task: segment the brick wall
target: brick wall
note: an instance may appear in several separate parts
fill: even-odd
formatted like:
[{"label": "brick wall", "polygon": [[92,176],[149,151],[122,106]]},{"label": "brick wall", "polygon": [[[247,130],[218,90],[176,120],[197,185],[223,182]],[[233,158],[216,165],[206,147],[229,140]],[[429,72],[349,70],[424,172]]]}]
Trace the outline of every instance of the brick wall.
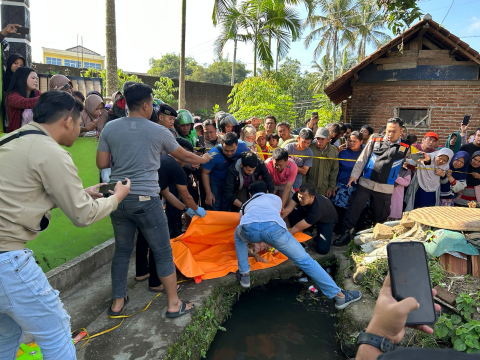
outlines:
[{"label": "brick wall", "polygon": [[464,114],[472,114],[469,126],[468,134],[480,125],[480,85],[402,85],[398,86],[370,85],[368,86],[354,86],[352,95],[351,118],[355,129],[365,125],[370,125],[377,131],[381,126],[385,125],[387,120],[394,115],[394,107],[407,107],[432,108],[431,117],[431,123],[429,128],[423,127],[409,128],[409,132],[421,136],[428,131],[436,131],[440,138],[440,144],[444,143],[451,132],[458,131]]}]

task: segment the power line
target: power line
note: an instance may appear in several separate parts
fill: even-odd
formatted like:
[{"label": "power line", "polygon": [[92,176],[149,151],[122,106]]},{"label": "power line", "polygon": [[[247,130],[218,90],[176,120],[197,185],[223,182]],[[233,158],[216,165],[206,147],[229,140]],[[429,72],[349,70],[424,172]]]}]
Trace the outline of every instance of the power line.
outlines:
[{"label": "power line", "polygon": [[455,0],[452,0],[452,2],[445,16],[440,25],[442,25],[449,13],[453,5]]}]

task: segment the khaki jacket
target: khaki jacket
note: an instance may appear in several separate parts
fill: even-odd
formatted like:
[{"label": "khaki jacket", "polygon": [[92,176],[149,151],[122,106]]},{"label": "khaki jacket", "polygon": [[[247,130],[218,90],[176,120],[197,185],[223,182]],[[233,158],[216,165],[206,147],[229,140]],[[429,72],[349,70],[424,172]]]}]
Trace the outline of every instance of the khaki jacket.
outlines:
[{"label": "khaki jacket", "polygon": [[59,207],[77,227],[85,227],[105,217],[117,208],[118,202],[115,196],[93,200],[83,189],[82,181],[78,176],[78,171],[72,160],[71,155],[59,145],[39,123],[31,122],[10,135],[15,135],[18,131],[37,130],[44,132],[46,136],[38,134],[28,135],[15,139],[0,147],[0,251],[24,250],[26,242],[35,239],[39,232],[47,229],[50,219],[50,210],[55,207]]},{"label": "khaki jacket", "polygon": [[[334,160],[316,159],[314,158],[312,166],[304,177],[303,182],[309,183],[315,186],[316,192],[324,196],[326,195],[327,190],[333,190],[336,185],[336,181],[339,169],[338,160]],[[319,149],[315,143],[312,143],[309,147],[312,151],[314,157],[320,157],[337,158],[338,156],[338,151],[336,147],[328,143],[323,151]]]}]

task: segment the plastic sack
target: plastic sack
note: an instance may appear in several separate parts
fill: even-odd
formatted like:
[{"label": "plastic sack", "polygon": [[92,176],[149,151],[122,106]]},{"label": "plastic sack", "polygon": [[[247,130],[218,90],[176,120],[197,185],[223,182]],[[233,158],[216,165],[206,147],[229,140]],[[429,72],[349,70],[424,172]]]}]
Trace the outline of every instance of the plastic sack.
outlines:
[{"label": "plastic sack", "polygon": [[471,244],[467,242],[466,238],[459,232],[452,231],[448,230],[441,229],[434,232],[432,236],[430,237],[431,241],[424,243],[427,253],[431,256],[435,257],[439,257],[445,253],[457,252],[462,253],[468,255],[479,255],[479,251]]}]

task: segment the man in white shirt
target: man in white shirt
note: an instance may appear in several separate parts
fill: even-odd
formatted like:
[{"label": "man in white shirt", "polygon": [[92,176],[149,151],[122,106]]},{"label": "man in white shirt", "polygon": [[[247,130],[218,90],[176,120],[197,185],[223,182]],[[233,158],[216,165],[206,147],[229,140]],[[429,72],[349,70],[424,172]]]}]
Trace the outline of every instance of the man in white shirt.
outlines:
[{"label": "man in white shirt", "polygon": [[335,299],[337,309],[343,309],[353,302],[360,300],[362,296],[361,292],[341,290],[323,268],[307,253],[303,247],[288,230],[286,225],[280,214],[282,207],[282,200],[274,194],[266,194],[267,186],[263,181],[255,181],[249,187],[251,199],[245,202],[240,210],[240,223],[235,232],[235,243],[239,269],[236,274],[241,286],[245,288],[250,287],[250,270],[247,243],[265,242],[272,246],[290,259],[315,281],[326,297]]}]

